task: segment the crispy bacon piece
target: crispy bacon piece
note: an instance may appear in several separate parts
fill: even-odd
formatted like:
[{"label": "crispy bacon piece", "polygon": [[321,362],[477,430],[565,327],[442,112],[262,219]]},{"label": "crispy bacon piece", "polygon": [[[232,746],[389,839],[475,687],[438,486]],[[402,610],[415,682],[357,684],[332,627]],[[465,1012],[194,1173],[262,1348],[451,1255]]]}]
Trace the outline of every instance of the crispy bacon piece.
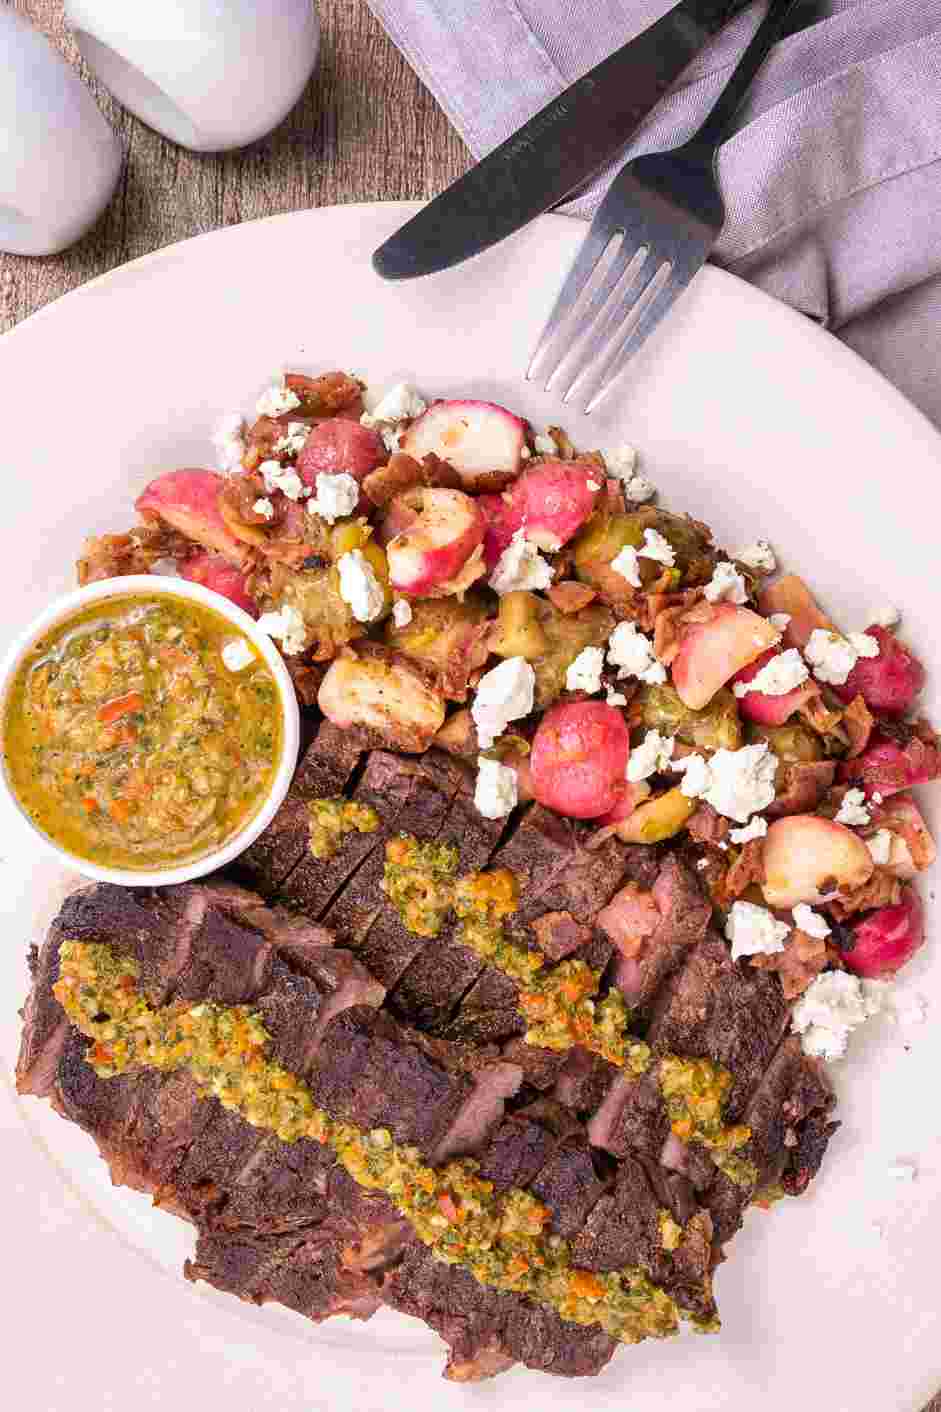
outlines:
[{"label": "crispy bacon piece", "polygon": [[749,963],[759,969],[778,972],[785,999],[793,999],[804,992],[815,978],[826,966],[828,959],[827,943],[825,939],[809,937],[800,930],[795,930],[788,939],[782,951],[770,955],[760,954],[749,957]]},{"label": "crispy bacon piece", "polygon": [[728,900],[725,905],[730,907],[732,901],[739,897],[753,884],[762,884],[765,879],[765,871],[763,855],[764,847],[763,839],[752,839],[744,845],[739,856],[728,870],[723,883],[723,890]]},{"label": "crispy bacon piece", "polygon": [[436,488],[460,489],[462,485],[461,477],[453,467],[432,453],[425,456],[421,462],[402,452],[395,452],[386,465],[370,472],[362,482],[363,489],[371,502],[378,507],[385,507],[401,492],[417,486]]},{"label": "crispy bacon piece", "polygon": [[845,708],[843,714],[843,726],[849,738],[849,748],[846,758],[855,759],[866,749],[874,726],[874,717],[870,712],[862,695],[857,695]]},{"label": "crispy bacon piece", "polygon": [[833,784],[837,768],[836,760],[820,761],[800,761],[782,764],[779,768],[776,784],[777,792],[776,798],[766,811],[769,818],[776,818],[788,815],[810,813],[816,809]]},{"label": "crispy bacon piece", "polygon": [[841,708],[834,709],[828,706],[822,693],[818,691],[803,702],[798,711],[798,715],[809,727],[826,740],[830,740],[840,747],[847,747],[849,740],[849,734],[843,723],[843,712]]},{"label": "crispy bacon piece", "polygon": [[565,615],[576,613],[594,601],[597,596],[596,590],[584,584],[571,580],[565,581],[553,584],[547,591],[547,596],[556,608]]},{"label": "crispy bacon piece", "polygon": [[[686,825],[688,833],[695,841],[705,844],[717,845],[726,839],[730,828],[730,822],[723,817],[708,803],[701,803]],[[696,752],[694,747],[686,747],[677,758]]]},{"label": "crispy bacon piece", "polygon": [[285,385],[300,398],[301,406],[294,414],[318,418],[327,418],[343,414],[348,417],[358,419],[363,413],[363,385],[356,379],[343,371],[334,371],[313,377],[298,373],[285,373]]},{"label": "crispy bacon piece", "polygon": [[855,913],[889,905],[894,905],[900,900],[902,893],[902,881],[885,869],[878,866],[867,882],[860,887],[849,892],[841,894],[826,905],[836,920],[841,922]]},{"label": "crispy bacon piece", "polygon": [[160,522],[141,524],[124,534],[108,534],[87,539],[76,565],[77,579],[80,586],[105,579],[149,572],[153,565],[164,558],[180,560],[193,551],[193,544],[170,525]]}]

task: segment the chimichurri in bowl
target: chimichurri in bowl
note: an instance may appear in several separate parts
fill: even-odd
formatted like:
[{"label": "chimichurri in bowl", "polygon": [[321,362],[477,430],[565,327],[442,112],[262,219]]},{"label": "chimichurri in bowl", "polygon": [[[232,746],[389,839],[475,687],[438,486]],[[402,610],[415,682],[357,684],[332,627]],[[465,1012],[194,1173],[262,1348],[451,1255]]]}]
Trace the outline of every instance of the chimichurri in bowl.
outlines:
[{"label": "chimichurri in bowl", "polygon": [[127,883],[178,881],[208,872],[237,856],[267,825],[285,794],[296,762],[299,724],[295,691],[277,648],[243,611],[201,585],[144,575],[93,583],[53,605],[13,648],[2,673],[3,778],[15,804],[40,837],[76,869],[91,876]]}]

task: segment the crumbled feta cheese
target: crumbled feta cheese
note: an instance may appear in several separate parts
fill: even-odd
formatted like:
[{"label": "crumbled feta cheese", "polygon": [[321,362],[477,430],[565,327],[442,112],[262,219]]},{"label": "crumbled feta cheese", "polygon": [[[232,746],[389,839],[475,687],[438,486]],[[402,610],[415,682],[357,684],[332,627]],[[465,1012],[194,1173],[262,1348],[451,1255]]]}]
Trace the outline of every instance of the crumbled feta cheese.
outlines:
[{"label": "crumbled feta cheese", "polygon": [[242,638],[228,640],[223,646],[220,655],[227,670],[234,673],[241,671],[255,660],[255,653],[247,641]]},{"label": "crumbled feta cheese", "polygon": [[216,451],[218,466],[226,473],[240,468],[245,451],[245,445],[243,437],[243,419],[241,413],[232,413],[222,417],[212,432],[212,441]]},{"label": "crumbled feta cheese", "polygon": [[367,426],[374,426],[380,423],[389,423],[415,419],[425,412],[427,404],[415,388],[404,382],[395,385],[387,391],[370,413],[364,413],[361,422]]},{"label": "crumbled feta cheese", "polygon": [[533,445],[537,455],[541,455],[554,457],[558,455],[558,448],[553,438],[547,434],[537,434],[534,438]]},{"label": "crumbled feta cheese", "polygon": [[784,945],[791,929],[787,924],[776,920],[771,912],[765,907],[742,901],[735,901],[726,920],[725,935],[732,944],[732,959],[737,960],[744,956],[776,954],[784,950]]},{"label": "crumbled feta cheese", "polygon": [[841,802],[840,808],[834,817],[834,822],[850,827],[857,826],[864,826],[870,823],[871,815],[865,804],[865,795],[862,789],[852,788],[847,790]]},{"label": "crumbled feta cheese", "polygon": [[730,561],[721,561],[716,566],[710,581],[703,590],[705,598],[712,603],[727,602],[739,605],[746,603],[748,599],[748,589],[744,578]]},{"label": "crumbled feta cheese", "polygon": [[298,455],[306,444],[311,429],[305,422],[290,422],[285,435],[278,439],[274,444],[273,450],[277,455]]},{"label": "crumbled feta cheese", "polygon": [[566,691],[583,691],[593,695],[601,690],[601,674],[604,664],[604,652],[601,648],[590,646],[583,649],[568,667],[566,675]]},{"label": "crumbled feta cheese", "polygon": [[647,779],[652,775],[668,768],[675,748],[675,738],[671,736],[663,736],[657,729],[648,730],[643,741],[631,749],[627,769],[627,779],[634,783]]},{"label": "crumbled feta cheese", "polygon": [[606,704],[615,707],[625,706],[627,703],[627,697],[622,693],[610,690],[606,693]]},{"label": "crumbled feta cheese", "polygon": [[898,625],[901,619],[901,609],[888,603],[868,614],[868,620],[872,625],[890,629]]},{"label": "crumbled feta cheese", "polygon": [[819,681],[832,685],[843,685],[859,658],[872,658],[879,655],[879,643],[866,633],[851,633],[845,637],[835,632],[817,628],[813,631],[804,649],[804,654]]},{"label": "crumbled feta cheese", "polygon": [[256,411],[258,415],[274,418],[294,410],[301,405],[300,398],[286,386],[283,374],[279,382],[271,385],[259,398],[256,404]]},{"label": "crumbled feta cheese", "polygon": [[766,742],[731,751],[723,748],[715,752],[708,763],[700,756],[689,756],[686,761],[674,762],[674,769],[684,769],[681,791],[689,797],[702,797],[722,815],[742,823],[746,823],[752,814],[766,809],[775,799],[774,780],[779,758],[768,750]]},{"label": "crumbled feta cheese", "polygon": [[347,473],[318,473],[316,480],[316,494],[308,503],[308,512],[317,515],[332,525],[337,519],[352,515],[359,501],[360,487],[355,478]]},{"label": "crumbled feta cheese", "polygon": [[754,691],[770,696],[786,695],[808,679],[809,671],[798,650],[794,648],[785,651],[772,658],[750,681],[737,683],[733,689],[735,697],[741,698]]},{"label": "crumbled feta cheese", "polygon": [[764,837],[768,831],[767,821],[757,814],[750,823],[741,828],[730,830],[729,839],[732,843],[739,845]]},{"label": "crumbled feta cheese", "polygon": [[709,867],[709,857],[702,857],[697,861],[696,866],[697,870],[703,871]]},{"label": "crumbled feta cheese", "polygon": [[636,474],[624,479],[624,493],[627,500],[636,503],[644,503],[653,498],[656,493],[656,487],[646,476]]},{"label": "crumbled feta cheese", "polygon": [[260,498],[253,503],[252,508],[254,512],[261,515],[266,519],[271,520],[274,515],[274,507],[270,499],[266,498]]},{"label": "crumbled feta cheese", "polygon": [[479,813],[488,819],[498,819],[509,815],[518,802],[517,770],[483,756],[479,756],[474,802]]},{"label": "crumbled feta cheese", "polygon": [[883,794],[877,791],[873,791],[872,800],[876,805],[882,805],[884,797]]},{"label": "crumbled feta cheese", "polygon": [[675,563],[675,553],[668,540],[658,531],[647,527],[644,532],[644,543],[637,552],[640,557],[645,557],[661,563],[667,567],[673,567]]},{"label": "crumbled feta cheese", "polygon": [[603,453],[606,467],[611,475],[623,481],[628,480],[635,475],[638,459],[638,452],[632,445],[625,443],[613,450]]},{"label": "crumbled feta cheese", "polygon": [[637,551],[634,547],[627,545],[622,548],[611,562],[610,568],[635,588],[641,588],[641,582]]},{"label": "crumbled feta cheese", "polygon": [[478,744],[484,750],[489,749],[497,737],[501,735],[510,721],[526,716],[533,710],[535,673],[531,665],[522,657],[510,657],[485,674],[480,680],[471,712],[477,728]]},{"label": "crumbled feta cheese", "polygon": [[888,864],[890,859],[893,834],[888,830],[883,828],[878,830],[875,835],[865,841],[868,849],[875,864],[882,865]]},{"label": "crumbled feta cheese", "polygon": [[619,679],[633,676],[648,684],[663,684],[666,680],[666,671],[654,654],[652,641],[638,630],[634,622],[624,621],[616,626],[608,641],[608,662],[620,669],[618,675]]},{"label": "crumbled feta cheese", "polygon": [[340,595],[351,608],[358,622],[372,622],[380,616],[385,605],[385,593],[371,565],[359,549],[355,549],[340,556],[337,565],[340,580],[339,587]]},{"label": "crumbled feta cheese", "polygon": [[807,903],[799,903],[792,910],[795,926],[807,936],[817,939],[824,939],[831,934],[831,929],[826,920],[821,914],[815,911]]},{"label": "crumbled feta cheese", "polygon": [[273,638],[281,641],[282,647],[286,655],[297,655],[304,650],[307,640],[307,631],[303,619],[297,609],[289,605],[284,605],[280,610],[263,614],[257,621],[258,628]]},{"label": "crumbled feta cheese", "polygon": [[531,458],[532,453],[528,446],[524,445],[520,451],[520,458],[523,460],[527,460]]},{"label": "crumbled feta cheese", "polygon": [[792,1014],[792,1030],[801,1035],[804,1052],[812,1056],[835,1060],[845,1054],[850,1033],[882,1009],[885,1001],[886,988],[877,983],[860,981],[858,977],[844,971],[831,971],[819,974],[795,1004]]},{"label": "crumbled feta cheese", "polygon": [[792,614],[783,613],[774,613],[769,616],[768,620],[775,629],[782,633],[786,630],[792,618]]},{"label": "crumbled feta cheese", "polygon": [[711,783],[711,773],[707,762],[704,757],[697,754],[692,754],[672,762],[672,769],[678,772],[683,771],[683,779],[680,785],[681,792],[685,797],[692,798],[701,797],[709,787]]},{"label": "crumbled feta cheese", "polygon": [[602,487],[600,482],[590,479],[585,482],[587,488],[593,491],[599,491]]},{"label": "crumbled feta cheese", "polygon": [[270,459],[262,462],[258,468],[264,482],[266,490],[270,493],[276,490],[280,490],[290,499],[296,501],[303,497],[306,487],[294,469],[284,469],[278,460]]},{"label": "crumbled feta cheese", "polygon": [[735,556],[736,560],[757,571],[765,573],[773,573],[777,567],[776,558],[767,540],[757,540],[739,551]]},{"label": "crumbled feta cheese", "polygon": [[897,1161],[889,1166],[888,1171],[889,1177],[893,1180],[901,1182],[913,1182],[917,1174],[917,1168],[916,1164],[910,1161]]},{"label": "crumbled feta cheese", "polygon": [[548,588],[553,580],[553,567],[542,557],[536,546],[527,540],[524,529],[515,532],[510,543],[500,557],[489,580],[490,587],[500,596],[510,592],[524,590],[538,590]]},{"label": "crumbled feta cheese", "polygon": [[413,613],[410,603],[404,599],[399,599],[394,602],[392,615],[395,626],[401,628],[406,626],[412,621]]}]

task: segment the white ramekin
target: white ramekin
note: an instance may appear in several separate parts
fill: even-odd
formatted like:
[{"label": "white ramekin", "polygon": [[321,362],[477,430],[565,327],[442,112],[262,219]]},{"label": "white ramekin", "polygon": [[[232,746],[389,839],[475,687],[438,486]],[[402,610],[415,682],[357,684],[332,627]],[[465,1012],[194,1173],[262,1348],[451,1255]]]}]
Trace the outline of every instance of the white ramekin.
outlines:
[{"label": "white ramekin", "polygon": [[300,718],[295,689],[283,660],[272,639],[260,631],[252,618],[229,600],[199,584],[172,577],[144,574],[98,581],[56,599],[14,640],[0,665],[0,718],[5,711],[7,696],[23,657],[36,642],[57,625],[93,604],[111,598],[140,595],[157,595],[188,600],[212,609],[249,638],[269,668],[277,685],[283,720],[282,755],[269,794],[254,816],[222,847],[209,854],[172,868],[135,870],[99,866],[61,847],[38,827],[18,799],[8,776],[5,749],[0,757],[0,785],[37,842],[69,868],[89,878],[129,886],[168,885],[187,881],[219,869],[234,860],[267,827],[288,791],[296,765],[300,734]]},{"label": "white ramekin", "polygon": [[317,63],[321,33],[313,0],[149,0],[65,0],[65,14],[86,64],[124,106],[168,139],[197,152],[213,152],[242,147],[264,136],[281,122],[300,97]]}]

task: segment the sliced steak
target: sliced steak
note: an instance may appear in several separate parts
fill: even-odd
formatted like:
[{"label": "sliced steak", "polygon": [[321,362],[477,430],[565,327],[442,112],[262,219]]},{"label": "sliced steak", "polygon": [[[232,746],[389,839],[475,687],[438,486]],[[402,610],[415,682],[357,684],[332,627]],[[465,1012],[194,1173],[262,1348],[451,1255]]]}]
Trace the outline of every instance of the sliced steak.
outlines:
[{"label": "sliced steak", "polygon": [[738,1121],[750,1096],[756,1091],[784,1033],[790,1015],[777,977],[742,963],[733,962],[726,944],[713,934],[689,951],[686,961],[658,997],[647,1038],[655,1052],[713,1059],[732,1073],[733,1084],[725,1107],[729,1122]]},{"label": "sliced steak", "polygon": [[502,1192],[514,1187],[527,1187],[543,1168],[558,1145],[558,1139],[542,1124],[519,1114],[506,1120],[494,1131],[487,1146],[481,1154],[479,1174],[484,1179],[493,1182],[496,1191]]},{"label": "sliced steak", "polygon": [[586,1143],[577,1145],[566,1143],[558,1148],[530,1185],[531,1192],[551,1210],[551,1231],[568,1240],[580,1231],[593,1207],[605,1191],[607,1183],[600,1180],[596,1173],[590,1149]]},{"label": "sliced steak", "polygon": [[234,874],[265,896],[273,896],[308,850],[309,832],[308,801],[319,798],[332,798],[343,794],[358,764],[363,751],[362,743],[354,732],[342,730],[328,722],[323,722],[299,765],[287,796],[271,823],[238,859],[233,869]]},{"label": "sliced steak", "polygon": [[488,964],[464,996],[456,1013],[436,1029],[442,1034],[466,1042],[479,1044],[502,1043],[524,1033],[527,1027],[518,1007],[518,987],[512,979]]},{"label": "sliced steak", "polygon": [[270,1134],[230,1186],[224,1199],[218,1202],[208,1221],[213,1227],[261,1233],[283,1233],[322,1222],[328,1211],[328,1179],[335,1160],[331,1150],[316,1142],[304,1139],[286,1144]]},{"label": "sliced steak", "polygon": [[270,983],[275,956],[274,949],[260,932],[236,921],[223,911],[208,906],[201,924],[192,939],[187,962],[171,988],[172,999],[184,1001],[210,1000],[221,1005],[231,1005],[254,1002]]},{"label": "sliced steak", "polygon": [[632,884],[614,896],[599,918],[599,924],[623,953],[618,958],[614,981],[632,1007],[643,1012],[647,1009],[664,980],[678,968],[689,950],[705,938],[712,912],[712,905],[695,875],[674,855],[666,858],[649,893],[639,893],[640,901],[647,897],[653,918],[660,914],[649,932],[645,929],[636,937],[622,934],[621,921],[630,931],[632,914],[638,911],[636,885]]},{"label": "sliced steak", "polygon": [[573,1049],[563,1055],[564,1062],[558,1074],[553,1092],[555,1099],[578,1113],[595,1112],[611,1085],[621,1072],[618,1068],[580,1045],[576,1045]]},{"label": "sliced steak", "polygon": [[508,1061],[518,1064],[523,1069],[524,1081],[533,1088],[540,1091],[547,1091],[553,1087],[568,1058],[567,1051],[557,1051],[529,1044],[522,1038],[513,1038],[503,1046],[503,1055]]},{"label": "sliced steak", "polygon": [[618,1157],[641,1154],[658,1162],[670,1132],[670,1124],[655,1071],[650,1070],[638,1077],[627,1073],[617,1075],[587,1126],[588,1135],[592,1144]]}]

